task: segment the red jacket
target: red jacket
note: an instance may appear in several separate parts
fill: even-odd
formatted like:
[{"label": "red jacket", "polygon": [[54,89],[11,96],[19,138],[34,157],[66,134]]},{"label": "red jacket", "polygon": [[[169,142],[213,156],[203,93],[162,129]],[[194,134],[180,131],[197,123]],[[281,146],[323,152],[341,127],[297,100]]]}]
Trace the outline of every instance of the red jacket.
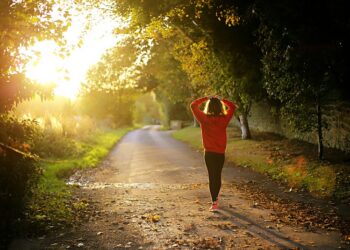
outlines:
[{"label": "red jacket", "polygon": [[228,107],[227,114],[223,116],[209,116],[202,112],[199,107],[202,103],[208,100],[207,96],[193,101],[191,104],[191,110],[201,127],[202,137],[202,143],[205,150],[206,151],[214,152],[219,153],[225,153],[227,141],[227,137],[226,130],[227,126],[234,113],[236,107],[234,103],[233,103],[225,99],[221,101]]}]

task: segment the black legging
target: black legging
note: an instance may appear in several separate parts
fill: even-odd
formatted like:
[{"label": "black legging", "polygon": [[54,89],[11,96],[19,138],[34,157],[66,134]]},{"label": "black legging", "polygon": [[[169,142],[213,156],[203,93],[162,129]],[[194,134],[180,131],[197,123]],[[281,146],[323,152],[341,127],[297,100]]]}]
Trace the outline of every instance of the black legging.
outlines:
[{"label": "black legging", "polygon": [[209,178],[209,186],[212,199],[213,202],[216,201],[221,187],[221,174],[223,166],[225,159],[225,154],[218,153],[206,151],[204,155],[205,162],[207,167]]}]

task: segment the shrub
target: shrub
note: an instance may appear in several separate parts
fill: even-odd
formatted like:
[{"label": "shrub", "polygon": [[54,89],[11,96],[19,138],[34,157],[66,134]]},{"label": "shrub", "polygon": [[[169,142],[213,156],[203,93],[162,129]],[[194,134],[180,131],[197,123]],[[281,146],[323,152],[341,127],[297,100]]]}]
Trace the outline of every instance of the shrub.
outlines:
[{"label": "shrub", "polygon": [[0,117],[0,142],[13,147],[21,150],[28,151],[29,148],[25,146],[32,141],[39,127],[38,126],[37,122],[33,120],[27,119],[20,120],[14,116],[2,114]]},{"label": "shrub", "polygon": [[11,226],[16,219],[22,216],[23,210],[29,197],[30,197],[32,188],[37,182],[41,172],[39,167],[36,162],[36,157],[29,153],[30,148],[28,142],[31,140],[35,130],[35,124],[31,121],[26,120],[20,121],[10,116],[1,115],[0,118],[0,198],[0,214],[2,218],[0,220],[0,234],[4,239],[11,231]]},{"label": "shrub", "polygon": [[46,158],[63,158],[72,157],[78,155],[82,150],[73,139],[63,136],[62,134],[50,129],[46,129],[37,133],[36,137],[32,143],[32,151],[41,157]]}]

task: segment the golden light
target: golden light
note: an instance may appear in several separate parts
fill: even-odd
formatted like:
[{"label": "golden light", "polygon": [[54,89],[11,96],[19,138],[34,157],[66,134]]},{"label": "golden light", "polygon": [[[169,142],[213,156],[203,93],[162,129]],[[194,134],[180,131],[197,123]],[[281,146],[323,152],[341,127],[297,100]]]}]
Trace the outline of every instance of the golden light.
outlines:
[{"label": "golden light", "polygon": [[38,53],[37,58],[30,61],[26,66],[26,76],[31,79],[35,80],[43,84],[50,83],[54,80],[54,82],[59,81],[61,76],[59,72],[62,70],[62,66],[63,60],[52,52],[58,49],[56,44],[52,41],[44,41],[34,45],[31,50]]},{"label": "golden light", "polygon": [[[86,20],[86,14],[75,12],[72,17],[72,24],[65,34],[65,38],[68,46],[76,48],[71,50],[69,56],[63,58],[59,56],[60,47],[54,41],[46,41],[38,42],[26,51],[32,58],[30,62],[25,66],[26,76],[31,79],[43,84],[50,84],[54,83],[57,86],[54,92],[57,95],[63,96],[74,99],[79,92],[80,86],[83,81],[88,70],[92,65],[98,62],[104,52],[109,48],[113,47],[122,39],[122,35],[117,35],[112,32],[117,28],[126,24],[117,19],[112,19],[104,15],[97,10],[94,10],[94,14],[90,20]],[[88,21],[91,27],[88,30],[84,29]],[[82,46],[76,46],[80,38],[82,41]]]}]

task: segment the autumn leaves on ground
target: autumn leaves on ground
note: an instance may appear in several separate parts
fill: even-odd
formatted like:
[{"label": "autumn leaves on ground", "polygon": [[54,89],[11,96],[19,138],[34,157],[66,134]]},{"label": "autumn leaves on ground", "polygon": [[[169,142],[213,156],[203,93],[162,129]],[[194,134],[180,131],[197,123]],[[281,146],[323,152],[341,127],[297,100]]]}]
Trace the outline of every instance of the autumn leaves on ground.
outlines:
[{"label": "autumn leaves on ground", "polygon": [[[346,0],[331,1],[285,0],[275,1],[247,0],[83,0],[72,1],[60,0],[1,0],[0,8],[0,248],[25,249],[64,249],[84,248],[99,249],[132,248],[137,249],[190,248],[253,249],[316,248],[320,249],[349,248],[350,176],[349,172],[350,132],[350,93],[347,88],[350,77],[349,15]],[[235,103],[237,108],[227,131],[229,136],[219,213],[208,213],[209,198],[207,174],[203,162],[199,127],[195,127],[189,104],[196,98],[217,95]]]},{"label": "autumn leaves on ground", "polygon": [[[11,249],[18,249],[24,247],[28,249],[122,249],[126,248],[137,249],[335,249],[347,247],[343,232],[347,231],[344,214],[340,214],[339,207],[328,200],[315,199],[307,193],[291,191],[286,184],[281,185],[267,177],[244,167],[238,167],[228,160],[223,172],[223,188],[220,197],[220,211],[216,213],[209,212],[209,196],[207,176],[201,153],[172,138],[172,131],[161,131],[158,126],[150,126],[127,133],[98,168],[77,172],[66,181],[72,188],[72,205],[77,213],[73,221],[59,223],[47,220],[47,231],[30,239],[18,239],[12,243]],[[187,130],[175,132],[175,137],[182,136]],[[193,134],[197,132],[191,128]]]}]

